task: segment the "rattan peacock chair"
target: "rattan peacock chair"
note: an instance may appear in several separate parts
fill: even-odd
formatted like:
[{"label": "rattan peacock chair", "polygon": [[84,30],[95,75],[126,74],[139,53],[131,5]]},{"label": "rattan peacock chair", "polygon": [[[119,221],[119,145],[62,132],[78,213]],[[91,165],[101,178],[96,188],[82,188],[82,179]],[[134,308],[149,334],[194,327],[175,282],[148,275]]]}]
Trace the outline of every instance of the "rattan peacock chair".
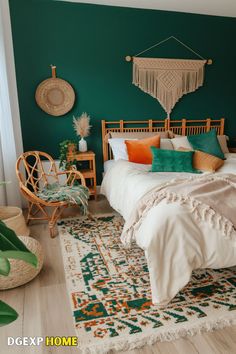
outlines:
[{"label": "rattan peacock chair", "polygon": [[58,184],[64,175],[64,184],[70,185],[70,186],[74,184],[75,180],[80,180],[81,185],[85,186],[85,180],[82,174],[78,171],[73,169],[66,171],[58,171],[55,162],[51,156],[44,152],[38,151],[29,151],[20,155],[16,163],[16,172],[19,182],[21,192],[27,200],[29,204],[27,219],[27,223],[31,220],[47,220],[49,225],[50,234],[51,238],[56,236],[55,227],[56,223],[65,208],[69,206],[68,201],[45,201],[37,196],[38,191],[43,187],[54,182],[58,182]]}]

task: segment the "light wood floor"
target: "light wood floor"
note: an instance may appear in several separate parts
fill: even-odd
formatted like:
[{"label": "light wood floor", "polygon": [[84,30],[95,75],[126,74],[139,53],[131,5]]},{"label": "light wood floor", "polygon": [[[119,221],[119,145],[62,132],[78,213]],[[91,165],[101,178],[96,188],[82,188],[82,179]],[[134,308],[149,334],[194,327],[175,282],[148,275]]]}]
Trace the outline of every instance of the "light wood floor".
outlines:
[{"label": "light wood floor", "polygon": [[[0,292],[0,298],[16,309],[19,314],[19,318],[11,324],[0,328],[0,354],[7,354],[13,353],[18,354],[38,353],[42,354],[67,353],[79,353],[78,349],[69,347],[15,347],[11,347],[7,346],[7,337],[38,336],[73,336],[75,335],[71,310],[66,289],[62,259],[60,251],[59,238],[50,239],[46,223],[36,224],[31,226],[31,233],[43,246],[45,253],[45,260],[43,269],[39,275],[32,281],[28,284],[11,290]],[[225,329],[197,335],[196,336],[183,338],[172,342],[164,342],[134,350],[125,353],[127,354],[195,354],[199,353],[204,354],[232,353],[236,354],[236,326],[232,326]],[[90,211],[93,213],[103,213],[111,211],[106,201],[101,197],[96,201],[90,201]]]}]

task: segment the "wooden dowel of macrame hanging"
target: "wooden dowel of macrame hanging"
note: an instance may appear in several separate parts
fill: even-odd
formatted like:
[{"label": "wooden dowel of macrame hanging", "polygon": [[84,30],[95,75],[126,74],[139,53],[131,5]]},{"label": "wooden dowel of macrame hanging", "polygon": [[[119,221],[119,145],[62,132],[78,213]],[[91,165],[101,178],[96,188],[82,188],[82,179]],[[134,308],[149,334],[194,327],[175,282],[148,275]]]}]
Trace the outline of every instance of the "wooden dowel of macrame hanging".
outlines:
[{"label": "wooden dowel of macrame hanging", "polygon": [[133,57],[131,56],[126,56],[125,59],[128,63],[129,62],[133,60]]},{"label": "wooden dowel of macrame hanging", "polygon": [[56,78],[56,66],[51,64],[50,67],[51,65],[52,74],[52,78]]},{"label": "wooden dowel of macrame hanging", "polygon": [[[133,57],[128,55],[128,56],[125,57],[125,59],[128,63],[129,62],[133,61]],[[208,64],[206,65],[212,65],[213,62],[212,59],[208,59],[206,63]]]}]

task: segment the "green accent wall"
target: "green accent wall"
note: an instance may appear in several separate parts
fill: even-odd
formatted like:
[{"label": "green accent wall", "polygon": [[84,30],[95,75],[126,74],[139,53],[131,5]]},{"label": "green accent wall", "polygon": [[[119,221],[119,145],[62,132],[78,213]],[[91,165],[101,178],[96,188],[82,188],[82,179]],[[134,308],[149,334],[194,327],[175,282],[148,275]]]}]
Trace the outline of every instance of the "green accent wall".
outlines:
[{"label": "green accent wall", "polygon": [[[101,119],[113,120],[122,119],[164,119],[166,115],[158,102],[132,84],[132,65],[124,60],[125,55],[133,55],[169,36],[175,36],[206,58],[213,58],[213,65],[206,67],[204,86],[194,93],[184,96],[176,105],[172,114],[172,119],[185,118],[190,119],[219,118],[226,117],[226,132],[231,138],[236,137],[236,48],[235,44],[236,30],[236,18],[231,18],[151,10],[94,5],[47,0],[9,0],[12,25],[16,70],[24,150],[44,150],[57,159],[59,152],[58,145],[62,140],[76,138],[72,125],[72,115],[79,115],[84,111],[90,114],[92,127],[91,136],[87,139],[89,148],[96,152],[96,156],[99,184],[101,180],[102,164],[101,133]],[[71,83],[76,93],[76,102],[74,108],[66,116],[54,117],[42,111],[36,104],[34,96],[37,85],[43,80],[51,76],[50,64],[57,65],[57,75]],[[146,56],[177,58],[197,58],[175,41],[171,40],[151,51]]]}]

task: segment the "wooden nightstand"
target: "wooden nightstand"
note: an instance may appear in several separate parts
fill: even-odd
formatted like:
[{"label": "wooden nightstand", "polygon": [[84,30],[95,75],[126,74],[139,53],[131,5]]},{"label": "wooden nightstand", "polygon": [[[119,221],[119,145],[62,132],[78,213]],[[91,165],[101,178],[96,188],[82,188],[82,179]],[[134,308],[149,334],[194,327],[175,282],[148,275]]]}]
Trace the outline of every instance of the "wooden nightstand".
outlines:
[{"label": "wooden nightstand", "polygon": [[82,162],[87,161],[88,163],[88,168],[83,168],[79,170],[83,175],[85,179],[91,195],[93,195],[96,199],[96,172],[95,153],[92,151],[88,151],[86,152],[79,152],[71,153],[67,154],[67,160],[70,161],[76,160]]},{"label": "wooden nightstand", "polygon": [[236,147],[229,147],[229,152],[232,153],[236,153]]}]

